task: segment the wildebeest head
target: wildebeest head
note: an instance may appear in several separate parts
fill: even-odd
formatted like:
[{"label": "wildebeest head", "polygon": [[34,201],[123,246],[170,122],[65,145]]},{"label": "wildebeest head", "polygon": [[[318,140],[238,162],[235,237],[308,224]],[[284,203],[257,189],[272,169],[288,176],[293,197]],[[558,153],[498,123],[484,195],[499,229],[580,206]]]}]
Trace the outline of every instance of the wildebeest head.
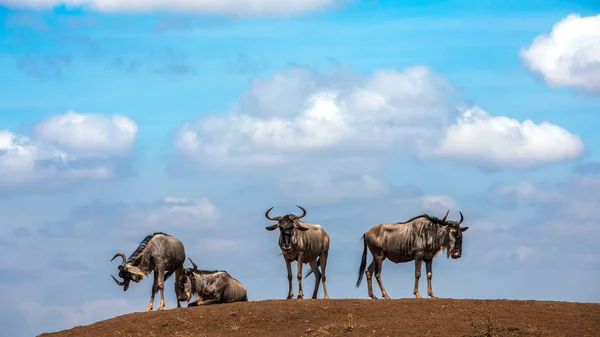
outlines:
[{"label": "wildebeest head", "polygon": [[176,280],[177,284],[176,290],[176,294],[178,301],[184,301],[189,302],[192,296],[192,285],[193,271],[198,271],[197,266],[192,259],[188,257],[189,260],[194,268],[185,268],[179,280]]},{"label": "wildebeest head", "polygon": [[446,215],[442,221],[446,224],[445,229],[447,233],[446,239],[447,251],[447,258],[452,257],[453,259],[457,259],[461,257],[462,253],[462,241],[463,233],[470,227],[460,227],[460,226],[464,220],[463,214],[459,210],[460,216],[460,221],[445,221],[449,211],[446,214]]},{"label": "wildebeest head", "polygon": [[271,226],[266,227],[267,231],[272,231],[278,228],[280,229],[280,234],[282,241],[282,250],[287,251],[292,250],[292,240],[294,233],[294,229],[298,230],[305,231],[309,229],[301,224],[298,220],[302,218],[307,214],[306,210],[302,207],[297,205],[304,213],[301,215],[288,214],[283,216],[278,216],[270,217],[269,213],[273,208],[268,209],[265,214],[266,218],[270,220],[277,221],[277,223]]},{"label": "wildebeest head", "polygon": [[113,279],[119,286],[123,286],[123,291],[127,291],[130,281],[138,282],[143,279],[144,275],[138,267],[126,264],[126,257],[124,253],[120,252],[114,255],[111,261],[112,261],[119,256],[122,258],[122,263],[118,266],[119,272],[119,277],[123,279],[123,281],[118,281],[115,277],[111,275]]}]

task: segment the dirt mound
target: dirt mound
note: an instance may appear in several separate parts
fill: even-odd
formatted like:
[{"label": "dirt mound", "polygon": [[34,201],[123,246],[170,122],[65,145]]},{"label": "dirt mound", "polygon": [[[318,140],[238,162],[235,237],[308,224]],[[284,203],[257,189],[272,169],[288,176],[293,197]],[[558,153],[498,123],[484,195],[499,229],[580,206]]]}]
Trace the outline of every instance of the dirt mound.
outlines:
[{"label": "dirt mound", "polygon": [[290,336],[356,335],[401,336],[600,336],[600,304],[540,301],[425,299],[378,300],[338,299],[320,300],[269,300],[174,309],[157,312],[128,314],[92,324],[54,333],[46,333],[39,336],[226,336],[249,335]]}]

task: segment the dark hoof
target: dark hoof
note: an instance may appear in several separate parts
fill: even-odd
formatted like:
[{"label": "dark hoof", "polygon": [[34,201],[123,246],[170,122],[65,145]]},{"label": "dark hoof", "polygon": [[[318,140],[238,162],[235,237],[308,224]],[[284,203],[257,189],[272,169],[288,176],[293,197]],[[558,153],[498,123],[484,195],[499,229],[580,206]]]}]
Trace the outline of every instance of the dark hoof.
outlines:
[{"label": "dark hoof", "polygon": [[297,299],[303,299],[303,296],[299,295],[298,294]]},{"label": "dark hoof", "polygon": [[289,299],[293,299],[293,295],[290,295],[286,298],[289,300]]}]

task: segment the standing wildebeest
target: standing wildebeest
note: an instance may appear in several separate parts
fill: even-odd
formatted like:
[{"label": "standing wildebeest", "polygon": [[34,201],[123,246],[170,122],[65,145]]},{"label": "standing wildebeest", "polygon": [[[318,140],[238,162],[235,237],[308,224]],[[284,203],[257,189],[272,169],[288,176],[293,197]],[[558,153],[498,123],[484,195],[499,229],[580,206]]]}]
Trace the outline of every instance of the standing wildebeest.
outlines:
[{"label": "standing wildebeest", "polygon": [[[161,293],[161,297],[159,306],[157,310],[161,310],[165,307],[164,296],[164,282],[175,272],[176,276],[175,285],[175,291],[177,291],[177,281],[180,277],[183,270],[183,265],[186,257],[184,247],[181,241],[170,235],[160,232],[156,232],[144,238],[138,247],[131,256],[127,260],[124,253],[120,252],[115,255],[111,260],[112,262],[118,255],[123,259],[122,264],[118,267],[119,271],[119,276],[123,281],[118,281],[115,277],[110,275],[119,286],[124,286],[124,292],[128,289],[131,280],[137,283],[150,273],[154,271],[154,278],[151,299],[146,311],[152,311],[155,294],[159,289]],[[178,299],[177,306],[179,308],[180,304]]]},{"label": "standing wildebeest", "polygon": [[[269,232],[279,228],[280,232],[278,242],[287,267],[289,287],[289,291],[287,299],[293,299],[291,262],[297,261],[298,299],[303,299],[302,280],[302,267],[303,263],[309,263],[312,272],[315,274],[315,284],[312,298],[316,300],[320,281],[322,279],[324,294],[324,299],[329,299],[326,286],[326,267],[330,238],[326,231],[320,225],[298,221],[306,215],[306,210],[300,206],[296,206],[304,212],[301,216],[290,214],[280,216],[270,217],[269,213],[273,208],[268,209],[265,214],[266,218],[278,222],[274,225],[266,227]],[[319,264],[321,268],[321,272],[318,271]]]},{"label": "standing wildebeest", "polygon": [[[363,271],[366,275],[369,295],[372,299],[376,299],[372,287],[372,276],[374,272],[384,298],[390,299],[383,285],[381,278],[382,263],[386,258],[395,263],[409,262],[415,259],[415,277],[414,294],[417,299],[421,297],[418,290],[418,284],[421,273],[422,260],[426,263],[428,295],[433,298],[437,297],[433,294],[431,285],[432,273],[432,260],[441,251],[445,249],[449,258],[457,259],[461,257],[462,249],[462,233],[470,227],[459,227],[464,219],[462,212],[460,212],[460,221],[446,221],[449,209],[442,220],[438,218],[424,214],[413,218],[405,222],[399,222],[392,224],[379,224],[373,227],[362,236],[364,243],[362,258],[358,273],[357,288],[361,284]],[[366,270],[367,246],[374,259]]]},{"label": "standing wildebeest", "polygon": [[[189,302],[188,307],[201,305],[227,303],[248,301],[247,290],[238,280],[232,277],[226,271],[218,270],[209,271],[205,270],[198,270],[196,264],[188,257],[194,268],[185,268],[181,277],[178,282],[177,294],[178,301],[185,301]],[[196,302],[190,302],[192,295],[196,295]]]}]

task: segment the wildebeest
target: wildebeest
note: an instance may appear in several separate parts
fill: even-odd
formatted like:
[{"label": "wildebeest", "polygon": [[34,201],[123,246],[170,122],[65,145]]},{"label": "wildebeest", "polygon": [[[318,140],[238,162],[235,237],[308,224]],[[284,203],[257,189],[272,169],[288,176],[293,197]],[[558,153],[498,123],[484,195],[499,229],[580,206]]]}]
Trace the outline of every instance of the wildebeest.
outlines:
[{"label": "wildebeest", "polygon": [[[157,310],[161,310],[165,307],[164,296],[164,282],[174,273],[176,274],[175,285],[175,291],[177,291],[177,281],[180,277],[182,273],[186,255],[182,242],[178,239],[168,234],[160,232],[156,232],[145,237],[131,256],[127,259],[124,253],[120,252],[116,254],[111,260],[112,261],[119,255],[122,259],[122,264],[118,267],[119,271],[119,276],[124,281],[118,281],[115,277],[111,275],[113,279],[119,286],[123,286],[125,292],[128,288],[131,280],[137,283],[150,273],[154,272],[154,278],[151,299],[146,311],[152,311],[155,294],[159,289],[161,298],[159,306]],[[179,300],[176,307],[180,307]]]},{"label": "wildebeest", "polygon": [[[320,225],[298,221],[308,213],[302,206],[296,206],[303,211],[303,215],[286,214],[288,215],[270,217],[269,213],[273,208],[268,209],[265,214],[266,218],[278,222],[274,225],[266,227],[269,232],[279,228],[280,232],[278,242],[286,264],[289,284],[289,290],[287,299],[293,299],[291,262],[297,261],[298,299],[302,299],[304,294],[302,288],[302,267],[303,263],[309,263],[312,272],[315,274],[315,284],[312,298],[316,300],[320,281],[322,280],[325,300],[329,298],[327,293],[326,282],[326,267],[330,238],[328,234]],[[320,264],[321,273],[318,268]]]},{"label": "wildebeest", "polygon": [[[447,250],[447,258],[459,259],[462,253],[462,233],[470,227],[460,227],[464,219],[462,212],[460,212],[460,221],[446,221],[449,211],[448,209],[443,219],[423,214],[415,217],[405,222],[399,222],[392,224],[378,224],[362,235],[364,243],[362,258],[358,273],[356,288],[360,286],[364,272],[367,278],[368,294],[372,299],[376,299],[372,287],[372,277],[374,273],[384,298],[390,299],[383,285],[381,278],[382,263],[386,258],[395,263],[401,263],[415,261],[415,277],[414,294],[417,299],[421,297],[418,290],[418,284],[421,273],[422,260],[426,263],[428,294],[431,298],[435,298],[431,285],[432,273],[432,260],[441,250]],[[367,246],[374,259],[366,270]]]},{"label": "wildebeest", "polygon": [[[215,270],[211,271],[203,270],[198,270],[197,266],[188,256],[188,258],[194,268],[185,268],[181,277],[178,282],[177,293],[178,301],[185,301],[189,302],[188,307],[201,305],[227,303],[248,301],[247,290],[238,280],[232,277],[228,272],[221,270]],[[196,296],[196,302],[190,302],[192,294]]]}]

